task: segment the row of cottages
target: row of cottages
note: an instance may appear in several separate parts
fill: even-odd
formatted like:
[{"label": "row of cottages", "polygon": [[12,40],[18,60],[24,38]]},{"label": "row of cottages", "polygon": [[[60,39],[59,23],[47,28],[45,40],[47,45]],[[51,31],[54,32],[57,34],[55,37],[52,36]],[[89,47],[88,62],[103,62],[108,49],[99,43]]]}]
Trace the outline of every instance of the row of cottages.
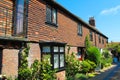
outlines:
[{"label": "row of cottages", "polygon": [[65,79],[65,54],[68,50],[68,46],[70,46],[70,52],[81,53],[80,55],[84,53],[85,45],[85,37],[90,34],[90,39],[96,47],[101,48],[101,49],[105,47],[109,38],[96,29],[95,25],[95,21],[93,17],[90,18],[89,23],[89,24],[85,22],[81,19],[70,12],[53,0],[0,0],[0,74],[5,74],[8,76],[17,76],[18,74],[18,70],[21,52],[22,48],[26,46],[29,43],[30,48],[28,62],[29,60],[29,66],[36,59],[41,60],[42,56],[46,53],[50,54],[51,56],[51,60],[52,68],[54,69],[58,68],[58,70],[57,75],[58,79],[63,80]]}]

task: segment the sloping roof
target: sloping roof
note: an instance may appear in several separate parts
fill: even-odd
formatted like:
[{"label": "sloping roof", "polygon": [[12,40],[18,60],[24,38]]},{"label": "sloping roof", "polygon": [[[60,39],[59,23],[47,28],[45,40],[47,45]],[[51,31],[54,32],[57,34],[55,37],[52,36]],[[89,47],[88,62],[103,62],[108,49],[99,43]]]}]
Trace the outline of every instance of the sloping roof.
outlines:
[{"label": "sloping roof", "polygon": [[53,0],[43,0],[46,1],[48,3],[53,5],[64,12],[68,15],[72,17],[74,19],[82,23],[88,27],[89,28],[93,30],[97,33],[108,39],[108,37],[101,32],[93,26],[87,23],[83,20],[69,11],[55,1]]}]

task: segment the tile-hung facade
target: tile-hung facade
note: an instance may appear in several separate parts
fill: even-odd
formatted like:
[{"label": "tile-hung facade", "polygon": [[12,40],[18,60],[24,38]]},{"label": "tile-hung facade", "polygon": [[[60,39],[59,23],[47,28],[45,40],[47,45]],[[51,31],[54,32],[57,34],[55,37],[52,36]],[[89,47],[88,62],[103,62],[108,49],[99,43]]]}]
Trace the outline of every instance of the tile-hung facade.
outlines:
[{"label": "tile-hung facade", "polygon": [[17,76],[18,74],[19,60],[20,62],[19,56],[21,55],[20,53],[23,47],[25,47],[29,42],[30,48],[29,55],[28,62],[29,60],[29,65],[36,59],[41,60],[42,56],[46,54],[52,55],[51,56],[51,60],[52,68],[54,69],[58,69],[57,75],[58,79],[63,80],[65,79],[65,53],[67,53],[68,47],[69,45],[70,47],[70,53],[72,52],[79,53],[78,56],[81,60],[83,55],[85,47],[85,38],[88,34],[90,36],[90,40],[94,43],[92,44],[96,46],[99,48],[103,48],[106,46],[108,39],[107,37],[95,28],[95,21],[93,17],[90,18],[89,23],[91,24],[88,24],[81,19],[74,15],[63,7],[54,1],[52,0],[0,0],[0,74],[5,74],[9,76]]}]

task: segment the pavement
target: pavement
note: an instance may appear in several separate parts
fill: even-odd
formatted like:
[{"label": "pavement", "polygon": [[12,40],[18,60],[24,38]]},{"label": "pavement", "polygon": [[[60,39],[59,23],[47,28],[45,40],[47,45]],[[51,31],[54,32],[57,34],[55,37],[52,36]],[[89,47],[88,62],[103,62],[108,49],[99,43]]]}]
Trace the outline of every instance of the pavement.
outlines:
[{"label": "pavement", "polygon": [[103,71],[105,72],[101,72],[96,76],[92,78],[88,79],[89,80],[120,80],[120,62],[115,64],[114,64],[109,68],[105,70]]}]

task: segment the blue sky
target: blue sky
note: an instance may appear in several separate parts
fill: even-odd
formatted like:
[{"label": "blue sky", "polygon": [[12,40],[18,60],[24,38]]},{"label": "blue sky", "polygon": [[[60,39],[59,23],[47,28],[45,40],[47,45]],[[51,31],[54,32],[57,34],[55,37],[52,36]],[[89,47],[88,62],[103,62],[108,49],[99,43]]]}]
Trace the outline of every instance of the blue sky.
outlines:
[{"label": "blue sky", "polygon": [[109,37],[109,42],[113,41],[114,42],[120,42],[120,0],[56,0],[56,2],[58,2],[60,4],[72,13],[76,15],[88,23],[89,17],[94,17],[96,21],[96,25],[97,29],[101,31],[104,34]]}]

